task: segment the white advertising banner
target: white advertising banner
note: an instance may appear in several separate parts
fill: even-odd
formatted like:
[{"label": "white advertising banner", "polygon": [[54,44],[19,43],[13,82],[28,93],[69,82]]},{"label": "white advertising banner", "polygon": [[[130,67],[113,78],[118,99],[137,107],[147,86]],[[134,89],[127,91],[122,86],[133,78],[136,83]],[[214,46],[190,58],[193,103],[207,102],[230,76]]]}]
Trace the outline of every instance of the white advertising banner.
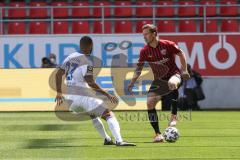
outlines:
[{"label": "white advertising banner", "polygon": [[[240,76],[240,60],[239,55],[240,51],[240,47],[238,43],[240,38],[240,34],[210,34],[212,35],[197,34],[191,35],[187,34],[183,35],[177,34],[171,35],[160,35],[160,38],[171,40],[177,43],[182,50],[186,53],[186,56],[190,65],[204,76]],[[2,36],[0,39],[0,68],[37,68],[41,66],[41,59],[51,53],[57,54],[57,63],[61,64],[66,56],[72,52],[79,50],[79,41],[82,36],[76,35],[51,35],[39,36]],[[97,57],[101,60],[101,64],[97,67],[130,67],[135,63],[136,63],[139,57],[139,51],[144,45],[144,41],[141,34],[115,35],[89,35],[93,38],[94,44],[93,55]]]},{"label": "white advertising banner", "polygon": [[[61,64],[68,54],[79,50],[79,41],[82,36],[73,36],[75,35],[67,36],[66,35],[62,36],[55,35],[53,36],[6,36],[1,38],[0,43],[0,68],[35,68],[41,66],[41,59],[51,53],[57,54],[57,63]],[[144,44],[143,38],[139,35],[118,36],[110,35],[96,35],[92,36],[94,43],[93,55],[101,59],[102,61],[102,67],[111,67],[111,61],[112,57],[116,54],[124,54],[128,56],[127,63],[133,63],[137,61],[140,49]]]}]

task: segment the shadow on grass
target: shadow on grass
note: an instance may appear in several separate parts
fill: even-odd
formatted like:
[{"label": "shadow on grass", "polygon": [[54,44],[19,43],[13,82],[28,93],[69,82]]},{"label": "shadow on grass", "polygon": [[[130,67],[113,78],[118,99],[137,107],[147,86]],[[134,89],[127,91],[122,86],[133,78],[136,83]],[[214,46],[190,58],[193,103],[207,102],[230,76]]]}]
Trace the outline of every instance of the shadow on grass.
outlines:
[{"label": "shadow on grass", "polygon": [[86,145],[70,145],[68,144],[74,140],[75,139],[31,139],[29,140],[28,141],[28,142],[26,146],[23,147],[26,149],[37,149],[50,148],[54,149],[59,148],[64,148],[79,147],[79,148],[84,147],[94,147],[96,146]]},{"label": "shadow on grass", "polygon": [[10,125],[3,128],[3,130],[8,131],[31,131],[35,130],[40,131],[58,131],[75,130],[82,130],[84,129],[79,127],[81,126],[77,124],[48,124],[46,125]]}]

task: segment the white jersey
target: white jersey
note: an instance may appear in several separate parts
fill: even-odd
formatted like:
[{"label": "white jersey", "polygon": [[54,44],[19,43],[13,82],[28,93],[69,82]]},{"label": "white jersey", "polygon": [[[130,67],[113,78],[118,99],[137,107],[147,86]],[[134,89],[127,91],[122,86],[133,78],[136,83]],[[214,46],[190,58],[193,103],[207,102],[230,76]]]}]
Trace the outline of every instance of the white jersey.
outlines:
[{"label": "white jersey", "polygon": [[70,87],[78,86],[79,87],[89,88],[88,84],[87,83],[84,78],[84,76],[93,74],[93,67],[91,62],[84,54],[77,52],[73,52],[75,53],[71,53],[64,61],[61,67],[59,67],[65,70],[66,77],[66,81],[65,81],[67,86]]},{"label": "white jersey", "polygon": [[102,104],[103,104],[103,100],[97,98],[95,93],[88,85],[84,78],[87,75],[93,75],[93,67],[91,61],[83,54],[78,52],[74,52],[69,55],[64,61],[62,66],[59,67],[66,71],[65,72],[66,76],[67,94],[64,95],[66,100],[71,100],[70,108],[69,109],[74,112],[76,113],[80,112],[84,112],[81,110],[83,110],[89,114],[93,114],[97,116],[101,116],[102,114],[106,109]]}]

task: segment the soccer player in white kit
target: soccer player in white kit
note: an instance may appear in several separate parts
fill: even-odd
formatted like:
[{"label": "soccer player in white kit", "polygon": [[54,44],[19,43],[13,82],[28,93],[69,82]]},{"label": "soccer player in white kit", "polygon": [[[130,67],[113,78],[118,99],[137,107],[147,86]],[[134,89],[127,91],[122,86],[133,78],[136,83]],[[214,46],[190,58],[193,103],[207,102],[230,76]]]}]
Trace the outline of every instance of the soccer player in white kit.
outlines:
[{"label": "soccer player in white kit", "polygon": [[[109,99],[111,103],[116,104],[118,103],[118,98],[113,95],[109,94],[100,88],[95,82],[93,76],[93,66],[91,62],[88,58],[92,51],[93,46],[93,42],[91,38],[87,36],[85,36],[80,39],[80,52],[75,52],[69,55],[64,61],[62,65],[59,69],[56,74],[56,82],[57,92],[56,101],[58,106],[63,103],[64,99],[72,101],[69,107],[70,110],[76,113],[84,111],[91,117],[94,126],[104,140],[104,145],[112,145],[116,144],[116,146],[136,146],[132,143],[124,142],[121,136],[119,123],[113,113],[106,105],[102,99],[96,96],[95,92],[99,92],[100,94],[105,96]],[[113,142],[110,137],[106,132],[102,122],[99,117],[100,117],[107,121],[110,130],[115,139],[116,143]],[[62,79],[63,75],[66,75],[67,94],[63,96],[62,87]]]}]

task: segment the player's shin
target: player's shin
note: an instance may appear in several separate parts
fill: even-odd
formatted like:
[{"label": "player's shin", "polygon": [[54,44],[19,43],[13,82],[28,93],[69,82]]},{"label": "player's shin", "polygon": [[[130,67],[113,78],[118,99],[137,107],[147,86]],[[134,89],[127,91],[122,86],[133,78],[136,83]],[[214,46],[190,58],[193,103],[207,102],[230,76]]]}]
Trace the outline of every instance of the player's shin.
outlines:
[{"label": "player's shin", "polygon": [[123,140],[121,136],[119,123],[118,122],[115,116],[111,115],[107,117],[106,120],[108,124],[110,130],[116,141],[117,142],[122,142]]},{"label": "player's shin", "polygon": [[94,118],[93,120],[92,118],[93,125],[97,131],[98,131],[102,138],[108,140],[106,141],[111,141],[111,140],[110,136],[106,133],[104,126],[102,122],[99,118]]},{"label": "player's shin", "polygon": [[170,95],[171,100],[172,114],[173,115],[177,115],[177,104],[178,94],[178,90],[174,90]]},{"label": "player's shin", "polygon": [[158,116],[155,108],[153,109],[148,110],[148,117],[152,127],[153,127],[154,130],[156,134],[161,134],[159,127],[158,120]]},{"label": "player's shin", "polygon": [[177,100],[175,99],[171,99],[171,103],[172,111],[171,110],[172,115],[177,115]]},{"label": "player's shin", "polygon": [[177,101],[178,97],[178,92],[179,91],[175,90],[171,93],[170,97],[171,96],[171,118],[168,125],[171,126],[175,126],[177,123],[177,109],[178,105]]}]

